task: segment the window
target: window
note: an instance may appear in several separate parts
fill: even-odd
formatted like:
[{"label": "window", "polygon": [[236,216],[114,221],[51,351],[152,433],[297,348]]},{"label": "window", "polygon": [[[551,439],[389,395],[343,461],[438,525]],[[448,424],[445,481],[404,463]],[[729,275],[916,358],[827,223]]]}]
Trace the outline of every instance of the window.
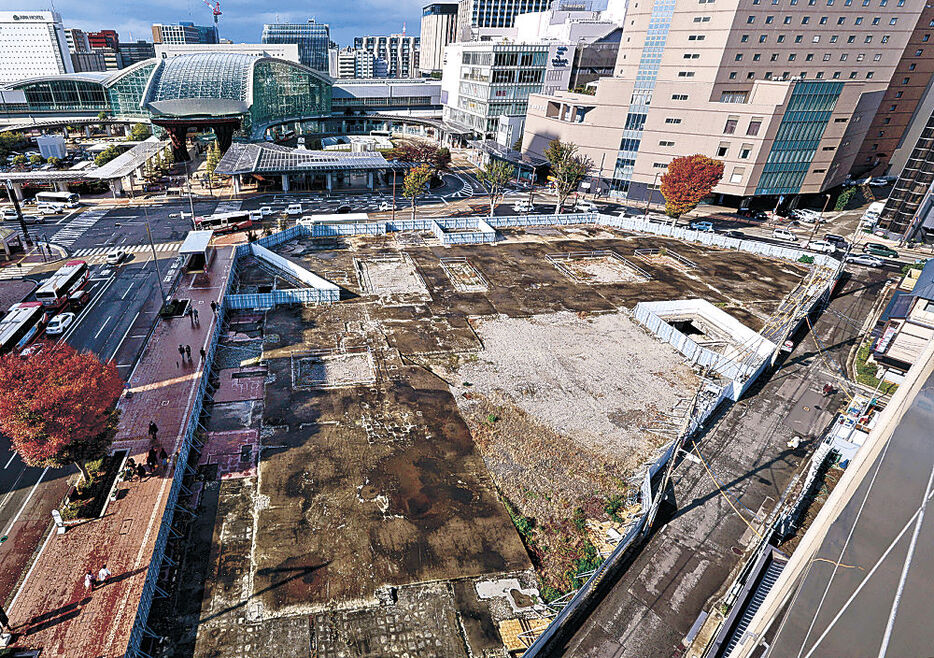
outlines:
[{"label": "window", "polygon": [[860,17],[856,17],[854,24],[858,26],[859,25],[861,25],[863,21],[863,17],[861,15]]},{"label": "window", "polygon": [[890,25],[896,25],[897,22],[897,18],[894,17],[890,19],[889,24]]},{"label": "window", "polygon": [[893,104],[891,105],[890,106],[889,111],[892,112],[896,111],[897,108],[897,104]]},{"label": "window", "polygon": [[914,71],[916,68],[916,64],[913,63],[909,65],[909,71]]},{"label": "window", "polygon": [[684,94],[673,94],[671,98],[674,100],[680,101],[684,101],[688,99],[688,95]]},{"label": "window", "polygon": [[827,169],[823,168],[818,168],[820,169],[814,169],[812,173],[818,174],[819,173],[825,173]]},{"label": "window", "polygon": [[679,124],[683,121],[682,120],[681,118],[675,118],[669,117],[665,119],[665,123],[668,124]]},{"label": "window", "polygon": [[806,56],[805,61],[809,62],[813,60],[814,54],[812,53],[808,53]]},{"label": "window", "polygon": [[749,35],[747,34],[743,34],[741,37],[740,41],[743,43],[749,42],[748,41]]},{"label": "window", "polygon": [[727,155],[728,151],[728,143],[727,145],[723,145],[721,144],[718,148],[717,152],[717,156],[719,157],[723,157]]},{"label": "window", "polygon": [[899,99],[902,98],[903,93],[902,91],[898,91],[895,95],[895,98]]},{"label": "window", "polygon": [[754,79],[755,77],[755,73],[753,72],[748,72],[747,75],[747,79]]},{"label": "window", "polygon": [[689,35],[688,38],[689,41],[701,41],[705,40],[705,35]]},{"label": "window", "polygon": [[824,16],[825,17],[821,17],[819,23],[820,25],[824,25],[827,23],[828,19],[828,17]]},{"label": "window", "polygon": [[749,136],[757,136],[761,126],[762,120],[761,118],[752,118],[747,128],[746,135]]},{"label": "window", "polygon": [[795,38],[794,42],[797,43],[801,43],[803,36],[801,35],[796,35]]},{"label": "window", "polygon": [[803,16],[801,20],[801,24],[804,25],[808,24],[810,19],[810,17],[808,16]]},{"label": "window", "polygon": [[920,57],[923,53],[923,49],[917,49],[915,52],[914,56],[916,57]]},{"label": "window", "polygon": [[880,18],[878,17],[874,17],[872,23],[874,26],[878,25],[880,21]]},{"label": "window", "polygon": [[744,168],[740,167],[737,167],[732,170],[730,181],[732,183],[741,183],[743,178]]},{"label": "window", "polygon": [[931,34],[924,34],[922,38],[922,42],[926,42],[929,41],[930,35]]},{"label": "window", "polygon": [[881,43],[883,43],[883,44],[888,42],[890,38],[890,35],[883,35],[881,39]]},{"label": "window", "polygon": [[778,55],[777,53],[774,53],[770,55],[770,61],[777,61]]},{"label": "window", "polygon": [[744,144],[740,150],[739,157],[741,159],[748,159],[751,153],[752,145],[748,144]]},{"label": "window", "polygon": [[851,73],[850,71],[849,77],[850,79],[854,79],[857,77],[857,73],[856,71],[852,71]]},{"label": "window", "polygon": [[832,35],[830,38],[830,43],[837,43],[838,39],[838,35]]},{"label": "window", "polygon": [[776,39],[778,43],[783,43],[785,40],[785,35],[778,35],[777,39]]},{"label": "window", "polygon": [[832,74],[832,79],[839,79],[841,76],[841,72],[837,71]]},{"label": "window", "polygon": [[738,123],[738,117],[729,117],[726,122],[723,132],[725,134],[734,134]]},{"label": "window", "polygon": [[670,141],[662,140],[663,141],[659,141],[659,146],[664,147],[669,147],[674,146],[675,142],[674,141]]},{"label": "window", "polygon": [[694,71],[679,71],[678,73],[678,77],[694,77],[695,73]]},{"label": "window", "polygon": [[910,78],[908,77],[906,77],[902,79],[902,85],[908,85],[910,82]]},{"label": "window", "polygon": [[747,24],[753,24],[755,21],[755,16],[753,15],[751,15],[747,17]]},{"label": "window", "polygon": [[825,53],[823,56],[823,61],[830,61],[831,57],[831,54],[829,53]]},{"label": "window", "polygon": [[842,53],[840,57],[840,61],[846,61],[848,57],[848,54],[846,53]]},{"label": "window", "polygon": [[759,43],[765,43],[767,40],[767,35],[763,34],[759,36]]},{"label": "window", "polygon": [[820,35],[814,35],[812,38],[812,42],[815,43],[819,43],[820,41]]},{"label": "window", "polygon": [[819,71],[815,76],[816,79],[823,79],[824,75],[824,73],[823,71]]},{"label": "window", "polygon": [[774,20],[774,16],[767,16],[765,22],[767,24],[772,24]]},{"label": "window", "polygon": [[699,16],[693,18],[693,22],[698,23],[702,23],[710,22],[710,17],[708,16]]},{"label": "window", "polygon": [[834,151],[836,147],[832,146],[827,146],[829,147],[824,147],[823,146],[822,151]]},{"label": "window", "polygon": [[756,52],[753,56],[753,61],[757,62],[760,61],[761,57],[761,54],[757,53]]},{"label": "window", "polygon": [[792,19],[792,17],[790,16],[786,16],[785,18],[784,16],[783,23],[786,24],[790,24]]},{"label": "window", "polygon": [[872,39],[872,35],[867,35],[865,38],[864,42],[867,43],[871,43]]},{"label": "window", "polygon": [[883,120],[883,124],[886,125],[887,125],[890,123],[891,119],[889,118],[884,118]]},{"label": "window", "polygon": [[731,71],[728,76],[730,80],[736,79],[737,73],[736,71]]},{"label": "window", "polygon": [[881,53],[878,53],[873,56],[873,61],[880,61],[881,59]]},{"label": "window", "polygon": [[849,35],[847,39],[847,43],[854,43],[855,41],[855,35]]},{"label": "window", "polygon": [[685,53],[683,56],[684,59],[699,59],[700,55],[701,54],[695,53]]},{"label": "window", "polygon": [[796,57],[796,53],[792,53],[788,55],[788,61],[795,61]]},{"label": "window", "polygon": [[837,25],[844,25],[845,23],[845,17],[839,17],[837,23]]},{"label": "window", "polygon": [[737,53],[735,56],[735,61],[742,61],[743,55],[742,53]]},{"label": "window", "polygon": [[865,54],[863,53],[859,53],[856,58],[858,62],[863,61]]},{"label": "window", "polygon": [[845,123],[847,122],[847,118],[843,117],[845,118],[836,118],[834,119],[834,123]]},{"label": "window", "polygon": [[659,169],[663,169],[667,167],[667,163],[663,163],[655,162],[657,163],[653,163],[653,168]]},{"label": "window", "polygon": [[868,71],[866,74],[866,79],[872,79],[874,74],[874,72],[872,71]]}]

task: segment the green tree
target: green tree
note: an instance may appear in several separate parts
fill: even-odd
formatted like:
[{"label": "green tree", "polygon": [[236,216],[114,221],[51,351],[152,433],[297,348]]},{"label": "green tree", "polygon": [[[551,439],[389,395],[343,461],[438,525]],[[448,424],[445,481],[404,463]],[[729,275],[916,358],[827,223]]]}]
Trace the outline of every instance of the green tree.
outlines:
[{"label": "green tree", "polygon": [[512,150],[519,151],[521,151],[522,147],[523,136],[524,135],[520,134],[515,141],[512,146]]},{"label": "green tree", "polygon": [[62,162],[61,158],[60,158],[53,156],[48,158],[47,162],[53,166],[53,167],[58,168],[60,167]]},{"label": "green tree", "polygon": [[666,173],[662,175],[660,189],[665,199],[666,214],[676,221],[679,217],[695,208],[712,190],[723,176],[724,163],[701,154],[676,158],[669,163]]},{"label": "green tree", "polygon": [[110,145],[103,151],[96,156],[94,162],[99,167],[114,159],[121,154],[121,150],[115,145]]},{"label": "green tree", "polygon": [[553,185],[558,198],[555,209],[555,214],[559,214],[562,210],[565,202],[569,196],[577,190],[579,185],[591,169],[593,165],[589,158],[580,154],[575,144],[554,139],[547,147],[544,154],[551,166],[549,180]]},{"label": "green tree", "polygon": [[208,150],[205,166],[210,181],[213,182],[214,178],[214,174],[218,163],[221,157],[221,155],[218,143],[215,141]]},{"label": "green tree", "polygon": [[130,134],[127,138],[127,141],[142,141],[148,138],[152,134],[149,126],[143,123],[137,123],[132,128]]},{"label": "green tree", "polygon": [[417,198],[426,194],[428,190],[428,185],[433,175],[432,169],[428,164],[423,164],[410,169],[407,173],[403,182],[403,196],[412,199],[412,219],[414,220],[416,216],[416,204]]},{"label": "green tree", "polygon": [[490,201],[490,215],[493,216],[497,202],[501,199],[505,191],[505,186],[511,181],[515,174],[515,168],[511,165],[500,160],[491,160],[477,175],[477,179],[488,193]]},{"label": "green tree", "polygon": [[41,155],[37,154],[33,154],[29,159],[30,164],[34,165],[38,165],[43,164],[45,160]]},{"label": "green tree", "polygon": [[12,164],[17,167],[21,167],[25,165],[27,160],[25,155],[20,154],[13,157]]}]

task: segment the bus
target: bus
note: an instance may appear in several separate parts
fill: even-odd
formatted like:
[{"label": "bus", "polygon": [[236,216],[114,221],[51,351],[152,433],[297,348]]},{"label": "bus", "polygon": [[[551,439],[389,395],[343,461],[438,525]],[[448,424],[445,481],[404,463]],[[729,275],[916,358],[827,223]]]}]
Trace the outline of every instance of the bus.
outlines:
[{"label": "bus", "polygon": [[258,211],[250,212],[246,211],[223,213],[216,214],[206,217],[196,217],[195,222],[195,226],[197,230],[212,230],[218,233],[234,232],[251,228],[255,215],[259,215]]},{"label": "bus", "polygon": [[40,302],[21,302],[13,305],[0,321],[0,355],[12,351],[19,352],[42,333],[47,318],[45,309]]},{"label": "bus", "polygon": [[57,308],[66,304],[70,294],[84,287],[89,278],[90,272],[86,262],[81,260],[73,260],[68,262],[38,288],[35,294],[36,298],[43,306]]},{"label": "bus", "polygon": [[36,204],[46,203],[62,205],[71,208],[79,207],[80,198],[77,193],[69,192],[39,192],[35,197]]}]

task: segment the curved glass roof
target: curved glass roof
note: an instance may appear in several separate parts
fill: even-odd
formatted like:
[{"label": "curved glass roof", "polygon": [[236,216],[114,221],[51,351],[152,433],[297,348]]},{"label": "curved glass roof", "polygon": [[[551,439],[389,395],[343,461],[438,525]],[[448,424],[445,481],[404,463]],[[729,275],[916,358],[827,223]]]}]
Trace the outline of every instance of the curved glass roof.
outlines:
[{"label": "curved glass roof", "polygon": [[204,53],[177,57],[164,60],[153,78],[147,95],[150,102],[198,98],[225,99],[241,101],[247,101],[250,94],[250,72],[258,57],[244,54],[230,53]]}]

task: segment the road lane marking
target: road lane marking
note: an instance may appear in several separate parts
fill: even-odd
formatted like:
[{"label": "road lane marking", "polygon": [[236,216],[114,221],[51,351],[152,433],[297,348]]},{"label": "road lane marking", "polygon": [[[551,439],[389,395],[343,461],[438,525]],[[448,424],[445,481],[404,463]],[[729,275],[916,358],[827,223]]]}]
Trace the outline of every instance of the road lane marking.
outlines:
[{"label": "road lane marking", "polygon": [[127,296],[132,288],[136,285],[136,281],[132,282],[131,282],[127,289],[121,297],[121,300],[124,300]]},{"label": "road lane marking", "polygon": [[140,309],[131,321],[128,326],[126,331],[114,350],[113,352],[107,360],[112,360],[122,346],[126,339],[130,331],[135,323],[137,319],[142,313],[142,309]]},{"label": "road lane marking", "polygon": [[46,467],[30,491],[16,515],[10,522],[2,535],[9,535],[10,532],[13,526],[19,518],[31,499],[40,483],[41,483],[49,468],[50,467]]},{"label": "road lane marking", "polygon": [[9,467],[16,455],[14,451],[10,458],[6,464],[3,468],[5,470]]},{"label": "road lane marking", "polygon": [[109,317],[108,317],[101,326],[93,338],[97,339],[100,335],[106,326],[109,322],[111,318]]}]

